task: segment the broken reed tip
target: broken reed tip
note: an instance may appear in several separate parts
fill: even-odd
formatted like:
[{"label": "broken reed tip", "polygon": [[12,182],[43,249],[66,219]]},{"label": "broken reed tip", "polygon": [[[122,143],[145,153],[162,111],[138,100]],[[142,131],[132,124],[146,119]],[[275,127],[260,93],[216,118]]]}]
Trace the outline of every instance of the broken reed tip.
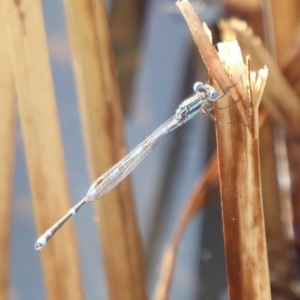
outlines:
[{"label": "broken reed tip", "polygon": [[[236,39],[231,41],[226,41],[218,44],[218,55],[230,77],[235,84],[239,92],[247,118],[247,123],[252,124],[256,124],[257,121],[252,118],[254,114],[258,114],[258,108],[264,89],[266,81],[268,74],[268,70],[266,66],[257,72],[250,70],[250,58],[248,55],[244,61],[241,49]],[[256,137],[258,128],[254,130]]]}]

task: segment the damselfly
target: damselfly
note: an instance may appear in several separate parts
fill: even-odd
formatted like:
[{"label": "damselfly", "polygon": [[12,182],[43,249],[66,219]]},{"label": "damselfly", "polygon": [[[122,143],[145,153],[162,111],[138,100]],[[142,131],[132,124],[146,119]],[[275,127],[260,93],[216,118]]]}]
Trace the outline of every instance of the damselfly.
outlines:
[{"label": "damselfly", "polygon": [[219,99],[218,94],[215,88],[207,84],[203,84],[202,82],[196,82],[194,85],[194,94],[181,103],[173,116],[163,124],[148,137],[109,170],[101,176],[92,184],[84,198],[68,211],[68,213],[44,233],[37,241],[35,245],[35,249],[38,250],[42,248],[66,222],[80,210],[85,204],[99,199],[119,184],[124,178],[130,174],[133,170],[151,151],[162,137],[163,136],[177,128],[191,119],[200,111],[204,114],[208,115],[216,122],[214,117],[211,112],[213,108],[213,102]]}]

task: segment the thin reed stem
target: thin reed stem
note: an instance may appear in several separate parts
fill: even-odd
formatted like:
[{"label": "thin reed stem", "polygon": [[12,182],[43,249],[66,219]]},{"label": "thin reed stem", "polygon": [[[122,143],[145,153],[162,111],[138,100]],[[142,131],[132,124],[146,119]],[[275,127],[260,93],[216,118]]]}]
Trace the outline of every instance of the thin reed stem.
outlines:
[{"label": "thin reed stem", "polygon": [[[21,2],[15,2],[7,0],[5,13],[10,40],[10,49],[12,58],[22,130],[31,189],[38,232],[43,233],[53,222],[61,217],[70,206],[65,167],[53,86],[43,19],[41,3],[37,1],[25,0]],[[73,224],[69,223],[60,233],[41,253],[44,278],[48,299],[83,299],[83,292],[79,268],[79,264]]]}]

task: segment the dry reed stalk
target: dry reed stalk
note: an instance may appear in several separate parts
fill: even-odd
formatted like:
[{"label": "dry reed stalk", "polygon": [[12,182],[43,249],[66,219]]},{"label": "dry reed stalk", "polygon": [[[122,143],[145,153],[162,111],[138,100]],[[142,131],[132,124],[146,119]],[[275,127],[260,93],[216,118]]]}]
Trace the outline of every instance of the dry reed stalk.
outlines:
[{"label": "dry reed stalk", "polygon": [[[85,140],[88,156],[89,167],[92,179],[96,179],[100,175],[106,171],[126,154],[123,129],[123,122],[120,103],[120,98],[113,59],[113,55],[104,1],[88,0],[65,0],[65,8],[73,55],[73,60],[78,90],[81,113],[83,121]],[[130,180],[128,178],[102,199],[96,202],[99,219],[99,227],[109,290],[110,299],[136,299],[140,300],[146,298],[144,268],[141,243],[137,226]]]},{"label": "dry reed stalk", "polygon": [[[290,289],[293,271],[293,267],[290,262],[291,258],[291,251],[285,228],[291,227],[283,222],[282,214],[283,214],[282,208],[287,206],[282,203],[281,193],[278,184],[278,176],[276,168],[276,160],[274,148],[275,143],[273,135],[274,131],[273,125],[268,122],[261,131],[262,137],[260,147],[261,160],[262,188],[264,203],[266,231],[272,288],[274,297],[278,296],[287,299],[291,297],[291,293]],[[268,80],[262,101],[268,108],[272,117],[281,125],[285,127],[286,133],[290,138],[299,136],[299,118],[300,106],[299,99],[292,88],[287,82],[281,73],[275,62],[261,44],[257,37],[252,34],[252,30],[248,28],[244,22],[232,19],[222,24],[226,35],[230,35],[234,34],[242,45],[244,53],[251,53],[252,63],[257,66],[266,61],[272,80]],[[294,60],[296,42],[295,45],[291,45],[288,50],[290,59]],[[292,166],[297,168],[297,164],[294,158]],[[288,64],[288,58],[283,66]],[[274,220],[282,220],[275,223],[274,225]],[[271,49],[277,48],[274,44]],[[279,16],[274,20],[280,20]],[[274,40],[270,39],[269,43]]]},{"label": "dry reed stalk", "polygon": [[[289,138],[288,136],[287,142],[289,165],[290,176],[291,182],[291,194],[293,210],[293,228],[300,228],[300,160],[299,156],[300,150],[300,145],[297,139]],[[283,69],[283,73],[286,77],[290,84],[294,89],[300,100],[300,32],[300,23],[299,23],[294,35],[294,39],[292,45],[284,56],[283,61],[279,63]],[[300,236],[297,230],[295,230],[294,233],[295,234],[294,239],[295,244],[294,245],[297,249],[299,254],[299,242]]]},{"label": "dry reed stalk", "polygon": [[[61,217],[70,206],[64,161],[54,94],[41,6],[41,2],[27,0],[14,2],[7,0],[5,4],[6,23],[9,30],[10,46],[14,72],[25,149],[38,233],[42,233],[52,225],[54,221]],[[50,244],[41,252],[44,277],[48,299],[83,299],[83,294],[79,269],[78,257],[73,225],[71,221]]]},{"label": "dry reed stalk", "polygon": [[[197,182],[195,189],[193,190],[184,207],[181,213],[169,243],[164,253],[163,260],[160,272],[160,277],[156,289],[155,300],[161,300],[168,299],[169,295],[176,263],[176,259],[181,240],[185,230],[188,224],[197,212],[198,212],[206,205],[208,191],[217,183],[218,177],[218,158],[216,153],[215,153],[202,175]],[[267,111],[261,111],[259,119],[261,128],[267,119],[268,115]]]},{"label": "dry reed stalk", "polygon": [[[165,252],[161,269],[161,275],[158,283],[156,295],[161,295],[156,299],[167,299],[168,296],[176,261],[176,257],[180,241],[183,233],[188,223],[197,211],[203,207],[203,203],[199,201],[205,192],[215,180],[217,180],[218,172],[214,173],[215,178],[209,183],[202,185],[204,179],[211,170],[211,165],[217,164],[217,157],[215,156],[214,158],[206,168],[203,177],[201,177],[194,191],[185,206],[182,212],[173,234],[170,242]],[[273,217],[280,215],[279,207],[273,201],[276,197],[277,190],[272,188],[278,184],[272,181],[269,191],[262,191],[272,195],[274,195],[270,197],[271,203],[267,206],[268,210],[265,215],[266,221],[266,228],[267,236],[269,236],[268,243],[270,239],[279,243],[276,247],[277,251],[273,252],[275,247],[271,245],[272,250],[270,254],[270,259],[277,262],[273,269],[275,269],[274,275],[277,277],[285,280],[289,274],[286,249],[287,249],[285,243],[282,239],[282,230],[280,222],[273,223],[274,219],[278,219],[278,217]],[[284,72],[289,74],[294,73],[291,69],[296,64],[299,51],[299,38],[297,34],[295,36],[296,40],[291,46],[288,51],[288,55],[282,65]],[[262,164],[270,165],[269,161],[272,156],[269,155],[268,149],[261,149],[260,151],[261,155],[265,155],[261,159]],[[259,119],[260,123],[260,128],[265,127],[263,125],[269,115],[266,110],[261,110]],[[295,193],[293,194],[299,195],[300,193],[297,193],[297,184],[295,184]],[[296,212],[300,210],[295,210],[295,218],[300,219]],[[295,85],[298,85],[293,76],[292,80]],[[293,165],[298,167],[298,162]],[[256,39],[253,35],[250,39]],[[265,176],[263,173],[262,175],[263,179]],[[244,52],[250,51],[246,49]],[[282,103],[285,105],[286,101]],[[267,138],[264,136],[263,140]],[[293,176],[294,179],[298,177]],[[291,123],[289,126],[293,126]],[[264,201],[266,198],[264,195]],[[281,282],[282,287],[283,282]]]},{"label": "dry reed stalk", "polygon": [[[280,194],[281,218],[283,225],[284,234],[287,242],[294,246],[292,242],[298,235],[297,229],[299,226],[299,211],[300,199],[299,194],[300,172],[300,159],[299,155],[300,151],[299,139],[292,136],[288,133],[285,135],[279,128],[275,132],[275,146],[277,162],[276,166],[277,170],[278,183],[280,188]],[[297,33],[295,31],[299,25],[299,17],[300,5],[299,1],[290,1],[284,5],[281,1],[272,0],[272,16],[274,20],[274,33],[279,64],[284,65],[281,63],[284,59],[287,61],[292,60],[293,55],[299,54],[299,28]],[[290,280],[286,285],[286,289],[291,297],[283,296],[286,299],[293,299],[295,296],[299,298],[299,291],[294,286],[293,281],[298,268],[290,263],[289,266],[293,268]],[[288,248],[289,259],[299,259],[299,251],[297,258],[294,249]],[[299,74],[299,64],[294,64],[290,71],[293,74]],[[297,83],[292,81],[290,77],[288,79],[296,94],[297,92]],[[300,109],[296,111],[298,118],[298,126],[300,126]],[[283,286],[279,279],[276,285],[280,288]],[[298,103],[300,108],[300,98],[298,93]],[[281,102],[289,101],[283,98]],[[286,55],[292,52],[292,56]],[[291,296],[291,290],[295,294]],[[288,51],[285,49],[292,49],[292,51]],[[287,19],[285,16],[289,16]]]},{"label": "dry reed stalk", "polygon": [[[228,90],[222,101],[222,107],[230,104],[229,96],[238,101],[237,105],[230,108],[221,110],[215,109],[215,114],[218,121],[237,124],[217,126],[217,139],[219,162],[219,167],[222,201],[223,224],[229,291],[231,299],[270,299],[270,289],[265,234],[261,193],[259,162],[258,135],[258,108],[267,76],[267,69],[260,70],[258,78],[249,72],[249,67],[244,65],[240,50],[236,43],[228,43],[220,45],[219,54],[223,62],[221,62],[215,50],[210,43],[201,23],[187,0],[177,3],[189,26],[194,40],[211,75],[224,92]],[[237,123],[240,119],[241,123]]]},{"label": "dry reed stalk", "polygon": [[10,262],[10,247],[11,225],[12,192],[13,180],[14,149],[15,147],[14,139],[15,135],[15,107],[13,73],[10,54],[7,46],[8,42],[3,5],[2,4],[0,11],[0,27],[2,30],[2,35],[0,41],[0,64],[2,71],[0,74],[0,97],[1,101],[0,116],[0,193],[0,218],[1,222],[0,231],[0,296],[0,300],[10,299]]},{"label": "dry reed stalk", "polygon": [[[300,103],[298,97],[282,74],[279,68],[270,55],[264,47],[259,38],[254,35],[252,31],[245,22],[235,19],[231,19],[228,21],[223,21],[219,23],[223,32],[223,38],[226,40],[232,40],[234,34],[244,52],[251,56],[251,64],[257,71],[262,65],[266,64],[269,70],[269,74],[262,102],[267,109],[274,120],[279,124],[291,135],[298,137],[300,137],[300,126],[298,113],[300,110]],[[288,101],[282,101],[282,99],[288,99]]]},{"label": "dry reed stalk", "polygon": [[[223,223],[227,271],[228,277],[230,299],[271,299],[269,274],[267,256],[260,176],[258,128],[258,108],[264,88],[268,72],[266,68],[259,71],[257,79],[255,73],[249,73],[249,64],[245,65],[237,43],[227,43],[219,45],[219,54],[227,68],[228,72],[241,91],[243,101],[248,104],[247,112],[249,123],[249,128],[242,124],[233,124],[229,126],[217,126],[217,141],[219,160],[219,171],[221,191]],[[215,109],[217,120],[226,120],[230,123],[237,122],[239,115],[236,110],[221,110]]]}]

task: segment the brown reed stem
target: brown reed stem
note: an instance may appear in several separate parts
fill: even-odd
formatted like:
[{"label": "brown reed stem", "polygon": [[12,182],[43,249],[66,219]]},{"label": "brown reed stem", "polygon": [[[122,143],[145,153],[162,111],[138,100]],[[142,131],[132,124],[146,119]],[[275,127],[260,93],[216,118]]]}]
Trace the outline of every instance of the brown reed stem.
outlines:
[{"label": "brown reed stem", "polygon": [[231,103],[230,97],[239,102],[236,109],[235,105],[228,109],[215,109],[215,115],[218,121],[229,124],[216,126],[219,163],[219,172],[221,188],[223,223],[228,280],[230,299],[270,299],[270,287],[262,203],[260,177],[258,139],[258,108],[267,76],[267,69],[261,70],[257,79],[250,73],[249,64],[244,65],[240,51],[236,43],[220,45],[219,56],[210,43],[208,30],[202,24],[196,15],[192,7],[187,0],[176,2],[187,22],[195,42],[214,81],[224,92],[232,85],[220,102],[224,108]]},{"label": "brown reed stem", "polygon": [[[88,0],[65,0],[65,8],[73,55],[73,59],[78,91],[90,172],[92,179],[95,179],[107,170],[125,155],[125,145],[123,129],[123,121],[120,103],[120,98],[113,58],[110,35],[104,1]],[[136,219],[130,180],[128,178],[102,199],[96,202],[99,224],[99,228],[109,290],[110,299],[116,299],[141,300],[146,298],[145,285],[144,264],[141,243]]]},{"label": "brown reed stem", "polygon": [[[10,44],[20,115],[30,182],[38,233],[42,233],[47,229],[69,209],[70,205],[65,168],[53,87],[41,5],[40,1],[10,1],[5,1],[6,7],[5,11],[7,26],[9,30]],[[57,236],[41,253],[44,277],[48,299],[83,299],[83,292],[81,282],[77,250],[75,240],[73,223],[69,222]]]},{"label": "brown reed stem", "polygon": [[[219,25],[223,31],[223,35],[226,40],[232,40],[232,32],[238,41],[245,54],[250,55],[253,69],[257,70],[264,65],[268,65],[269,73],[262,103],[267,109],[274,120],[285,129],[288,134],[300,138],[300,125],[298,113],[300,110],[300,102],[295,91],[291,87],[281,72],[281,70],[268,52],[259,38],[253,34],[252,29],[248,27],[245,22],[233,18],[227,21],[221,21]],[[227,36],[231,34],[231,38]],[[283,101],[283,99],[289,99],[287,100]]]},{"label": "brown reed stem", "polygon": [[7,47],[8,39],[5,28],[6,28],[3,1],[0,11],[0,28],[2,28],[2,35],[0,41],[0,64],[3,72],[0,72],[0,97],[1,101],[0,118],[0,203],[0,218],[1,222],[0,231],[0,300],[11,299],[10,290],[10,247],[11,225],[12,194],[13,182],[14,149],[15,147],[14,139],[15,135],[15,107],[14,90],[13,73],[9,48]]}]

